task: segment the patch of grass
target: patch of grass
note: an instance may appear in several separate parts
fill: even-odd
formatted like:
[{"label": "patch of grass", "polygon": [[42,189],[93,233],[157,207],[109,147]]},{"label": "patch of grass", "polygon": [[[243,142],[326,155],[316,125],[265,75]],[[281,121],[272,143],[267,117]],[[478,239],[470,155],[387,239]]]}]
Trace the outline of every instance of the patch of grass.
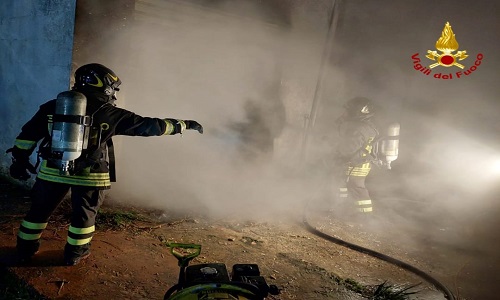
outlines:
[{"label": "patch of grass", "polygon": [[410,299],[409,296],[418,293],[418,291],[408,291],[414,288],[420,284],[408,285],[391,285],[386,281],[381,284],[372,288],[373,292],[369,297],[370,300],[406,300]]},{"label": "patch of grass", "polygon": [[24,281],[25,280],[20,279],[8,269],[4,267],[0,267],[0,299],[11,300],[45,300],[49,299],[39,293],[31,286]]},{"label": "patch of grass", "polygon": [[[292,257],[284,253],[279,253],[280,256],[286,259],[307,272],[312,272],[319,273],[323,279],[333,281],[347,290],[354,293],[361,295],[365,298],[371,300],[410,300],[409,296],[418,293],[418,291],[408,291],[411,289],[419,285],[419,284],[403,286],[404,285],[390,285],[386,281],[379,285],[373,286],[367,286],[351,278],[343,279],[336,275],[314,264],[303,261]],[[321,291],[317,293],[325,293],[325,291]]]},{"label": "patch of grass", "polygon": [[347,288],[347,289],[356,293],[362,294],[366,289],[363,285],[353,279],[349,278],[345,279],[340,281],[342,282],[339,282]]},{"label": "patch of grass", "polygon": [[118,229],[123,229],[127,228],[131,225],[133,221],[148,221],[147,218],[140,214],[135,212],[118,210],[111,210],[106,209],[99,211],[96,221],[97,226],[109,229],[117,230]]}]

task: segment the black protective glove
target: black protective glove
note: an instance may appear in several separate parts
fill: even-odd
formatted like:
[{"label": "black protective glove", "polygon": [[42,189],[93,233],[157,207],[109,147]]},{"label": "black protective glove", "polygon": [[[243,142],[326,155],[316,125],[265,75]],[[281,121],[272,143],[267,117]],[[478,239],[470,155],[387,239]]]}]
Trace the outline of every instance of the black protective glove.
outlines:
[{"label": "black protective glove", "polygon": [[202,125],[195,121],[191,120],[184,120],[184,122],[186,125],[186,129],[189,130],[196,130],[201,134],[203,134],[203,129]]},{"label": "black protective glove", "polygon": [[22,164],[14,161],[10,167],[9,172],[10,170],[10,176],[15,179],[19,180],[24,181],[28,180],[31,176],[26,167]]},{"label": "black protective glove", "polygon": [[24,181],[29,179],[31,177],[31,173],[36,175],[36,169],[29,161],[29,153],[27,150],[23,150],[16,147],[14,147],[7,150],[6,153],[12,152],[12,164],[9,170],[12,178]]}]

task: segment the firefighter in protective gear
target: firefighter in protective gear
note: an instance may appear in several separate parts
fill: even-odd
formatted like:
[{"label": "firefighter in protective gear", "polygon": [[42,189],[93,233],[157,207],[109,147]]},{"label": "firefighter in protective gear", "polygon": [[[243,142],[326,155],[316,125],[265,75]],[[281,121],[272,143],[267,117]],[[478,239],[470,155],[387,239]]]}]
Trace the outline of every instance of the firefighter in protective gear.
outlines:
[{"label": "firefighter in protective gear", "polygon": [[92,63],[78,68],[75,73],[75,83],[71,90],[83,94],[86,98],[86,115],[90,116],[91,120],[86,148],[76,160],[72,174],[62,174],[50,150],[51,132],[56,105],[56,99],[43,103],[35,114],[22,128],[21,132],[16,138],[14,147],[8,150],[12,155],[13,163],[11,169],[11,176],[20,180],[26,180],[35,170],[28,159],[41,140],[38,153],[43,158],[31,193],[32,205],[20,226],[17,237],[17,250],[22,260],[28,260],[39,250],[41,233],[46,228],[49,217],[71,189],[72,213],[71,220],[64,252],[65,265],[74,265],[90,254],[91,239],[95,230],[95,218],[104,198],[104,191],[110,189],[114,176],[114,157],[111,139],[115,135],[138,136],[151,136],[172,135],[181,133],[185,130],[196,130],[203,134],[203,127],[197,121],[162,118],[143,117],[114,105],[121,81],[113,71],[100,64]]},{"label": "firefighter in protective gear", "polygon": [[337,121],[340,139],[336,151],[336,160],[342,173],[339,187],[338,196],[341,205],[348,203],[351,209],[354,207],[354,215],[369,215],[373,210],[373,204],[368,191],[365,185],[365,181],[370,171],[373,160],[372,152],[373,144],[379,134],[375,126],[371,121],[372,116],[374,115],[372,102],[368,98],[356,97],[348,101],[344,106],[345,112]]}]

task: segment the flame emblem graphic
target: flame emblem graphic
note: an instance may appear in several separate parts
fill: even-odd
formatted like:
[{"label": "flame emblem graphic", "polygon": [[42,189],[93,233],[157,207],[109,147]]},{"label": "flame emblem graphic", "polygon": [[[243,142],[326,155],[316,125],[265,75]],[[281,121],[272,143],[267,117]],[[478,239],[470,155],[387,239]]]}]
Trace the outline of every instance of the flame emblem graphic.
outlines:
[{"label": "flame emblem graphic", "polygon": [[462,60],[468,57],[465,50],[461,51],[457,51],[454,55],[453,52],[459,49],[459,45],[452,30],[451,25],[447,22],[442,32],[441,37],[437,41],[435,45],[436,49],[440,51],[441,53],[437,51],[428,50],[426,57],[432,60],[437,62],[429,66],[431,69],[440,65],[446,67],[456,66],[462,69],[465,67],[463,65],[458,63],[457,59],[461,61]]}]

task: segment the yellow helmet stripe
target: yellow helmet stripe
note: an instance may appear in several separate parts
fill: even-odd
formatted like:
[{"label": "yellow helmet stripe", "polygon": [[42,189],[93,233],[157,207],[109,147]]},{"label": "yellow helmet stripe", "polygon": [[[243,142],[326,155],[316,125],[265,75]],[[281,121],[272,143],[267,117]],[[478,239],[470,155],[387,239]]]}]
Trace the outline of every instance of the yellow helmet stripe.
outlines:
[{"label": "yellow helmet stripe", "polygon": [[96,76],[98,75],[93,74],[94,76],[97,80],[97,84],[93,84],[89,83],[89,85],[97,87],[103,87],[104,85],[100,78],[98,77]]}]

